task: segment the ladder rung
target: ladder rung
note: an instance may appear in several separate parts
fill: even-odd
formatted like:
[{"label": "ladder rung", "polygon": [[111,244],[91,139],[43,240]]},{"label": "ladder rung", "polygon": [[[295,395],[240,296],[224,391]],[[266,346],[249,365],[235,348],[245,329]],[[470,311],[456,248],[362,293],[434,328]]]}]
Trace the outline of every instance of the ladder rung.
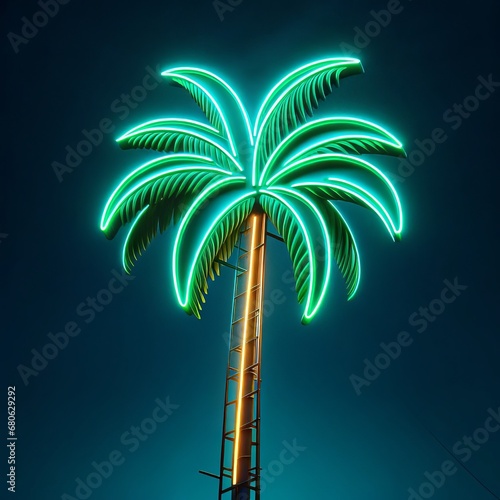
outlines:
[{"label": "ladder rung", "polygon": [[[235,352],[240,352],[241,354],[241,344],[231,348],[230,351]],[[245,342],[245,344],[249,344],[251,342],[255,342],[260,338],[256,336],[255,336],[253,337],[252,337]],[[251,319],[253,319],[252,317]]]},{"label": "ladder rung", "polygon": [[221,479],[220,476],[212,473],[201,470],[199,470],[199,473],[206,475],[210,477],[215,478],[219,480]]},{"label": "ladder rung", "polygon": [[250,422],[246,422],[240,426],[243,428],[243,427],[248,428],[256,428],[257,420],[259,419],[255,418],[249,421]]},{"label": "ladder rung", "polygon": [[259,361],[258,361],[254,363],[248,367],[247,366],[247,370],[251,370],[259,365]]},{"label": "ladder rung", "polygon": [[270,232],[266,232],[267,235],[273,238],[278,240],[279,241],[284,242],[284,239],[280,236]]},{"label": "ladder rung", "polygon": [[[248,290],[246,288],[244,291],[234,296],[233,295],[233,300],[240,297],[242,295],[246,293],[247,293]],[[257,283],[253,285],[252,286],[250,290],[251,291],[255,290],[261,287],[261,283]],[[246,269],[243,274],[243,272],[238,276],[240,276],[248,271]],[[248,286],[248,283],[245,285]]]},{"label": "ladder rung", "polygon": [[253,490],[255,491],[256,490],[256,486],[253,486],[249,483],[253,483],[256,482],[256,478],[254,477],[236,484],[232,485],[224,490],[222,490],[222,494],[223,493],[227,492],[243,484],[248,483],[248,488]]},{"label": "ladder rung", "polygon": [[239,298],[247,293],[247,290],[244,291],[234,296],[234,300],[238,299]]},{"label": "ladder rung", "polygon": [[243,268],[239,267],[217,258],[215,258],[214,261],[220,265],[222,265],[230,268],[234,270],[239,271],[243,273],[247,272],[247,270]]},{"label": "ladder rung", "polygon": [[[258,364],[259,363],[254,363],[254,364],[248,367],[244,370],[244,373],[251,372],[253,372],[254,378],[256,380],[258,379],[257,375],[258,375],[254,369]],[[236,373],[232,375],[227,377],[227,381],[228,380],[235,382],[239,382],[240,374]]]},{"label": "ladder rung", "polygon": [[231,325],[233,326],[237,324],[245,319],[245,317],[242,317],[232,322]]},{"label": "ladder rung", "polygon": [[259,316],[259,308],[253,310],[248,313],[248,318],[245,318],[245,316],[240,318],[231,324],[233,325],[240,322],[245,319],[249,319],[247,320],[253,319],[258,316]]},{"label": "ladder rung", "polygon": [[[242,399],[247,398],[253,396],[259,392],[259,389],[255,389],[255,390],[249,392],[242,396]],[[234,404],[238,401],[236,400],[232,400],[225,403],[227,407],[228,406]]]},{"label": "ladder rung", "polygon": [[242,399],[250,397],[255,395],[258,391],[258,389],[256,390],[250,391],[250,392],[242,396]]}]

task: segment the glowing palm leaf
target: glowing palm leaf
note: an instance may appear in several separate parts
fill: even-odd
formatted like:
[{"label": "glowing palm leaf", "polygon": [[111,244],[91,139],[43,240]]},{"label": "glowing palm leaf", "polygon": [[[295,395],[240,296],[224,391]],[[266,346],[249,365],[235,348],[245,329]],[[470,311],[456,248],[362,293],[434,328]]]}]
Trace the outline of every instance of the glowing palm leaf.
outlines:
[{"label": "glowing palm leaf", "polygon": [[147,163],[136,170],[122,181],[109,199],[104,211],[101,222],[101,228],[109,239],[116,234],[121,225],[132,220],[138,212],[147,206],[168,197],[187,195],[198,192],[207,185],[223,177],[231,177],[230,172],[214,166],[214,162],[208,158],[191,155],[170,155]]},{"label": "glowing palm leaf", "polygon": [[208,157],[212,158],[219,165],[229,170],[238,172],[244,170],[227,150],[228,143],[215,128],[192,120],[170,119],[164,119],[149,122],[134,128],[122,136],[117,141],[123,149],[151,149],[162,152],[185,153]]},{"label": "glowing palm leaf", "polygon": [[362,188],[355,184],[350,183],[337,178],[330,178],[327,182],[310,184],[311,183],[295,184],[294,187],[299,188],[304,188],[309,191],[313,191],[318,196],[322,196],[328,199],[344,201],[350,202],[370,209],[376,213],[383,223],[393,239],[397,240],[401,239],[402,225],[402,218],[396,219],[391,216],[382,202],[369,191]]},{"label": "glowing palm leaf", "polygon": [[225,81],[214,73],[203,69],[190,67],[179,67],[167,71],[161,74],[167,77],[171,76],[178,79],[189,78],[198,85],[201,86],[215,98],[224,116],[228,116],[232,134],[237,135],[236,140],[237,146],[240,140],[248,141],[252,145],[254,144],[250,122],[247,112],[240,99],[232,87]]},{"label": "glowing palm leaf", "polygon": [[316,205],[321,212],[329,229],[332,246],[333,256],[345,281],[349,300],[355,295],[361,279],[361,271],[359,253],[354,237],[347,223],[341,214],[331,202],[323,200],[315,200]]},{"label": "glowing palm leaf", "polygon": [[173,82],[186,89],[204,113],[208,120],[228,141],[230,143],[233,154],[236,153],[233,140],[227,123],[218,104],[208,91],[202,86],[198,84],[190,78],[175,74],[171,76]]},{"label": "glowing palm leaf", "polygon": [[[326,153],[337,152],[347,154],[360,154],[375,153],[396,156],[404,156],[404,151],[400,142],[391,134],[378,125],[359,119],[344,117],[333,117],[309,122],[291,133],[278,145],[266,163],[261,175],[259,183],[261,185],[281,168],[290,163],[313,156],[319,153]],[[292,156],[296,150],[300,151]],[[304,143],[308,145],[304,149]],[[312,144],[307,143],[314,140]]]},{"label": "glowing palm leaf", "polygon": [[122,260],[124,269],[129,273],[137,260],[147,248],[151,242],[158,233],[163,233],[172,223],[176,224],[189,206],[194,196],[173,196],[164,199],[153,205],[149,205],[138,214],[133,223],[130,229],[124,244]]},{"label": "glowing palm leaf", "polygon": [[267,160],[279,144],[288,134],[306,121],[308,117],[312,116],[313,110],[317,108],[320,100],[324,100],[333,90],[333,86],[338,86],[341,78],[355,74],[361,73],[363,69],[359,60],[350,58],[332,58],[309,64],[291,73],[281,80],[269,93],[259,111],[254,132],[257,137],[254,158],[254,174],[253,181],[254,184]]},{"label": "glowing palm leaf", "polygon": [[231,150],[234,156],[238,156],[238,148],[244,143],[248,142],[253,146],[253,140],[248,115],[241,101],[234,90],[224,80],[213,73],[203,69],[187,67],[179,67],[163,72],[162,75],[169,78],[186,89],[206,115],[208,119],[229,141]]},{"label": "glowing palm leaf", "polygon": [[174,283],[177,296],[180,304],[188,312],[198,317],[204,297],[208,290],[207,276],[213,277],[214,270],[218,275],[218,265],[215,258],[228,259],[233,249],[224,244],[229,239],[233,247],[236,241],[240,227],[252,211],[255,200],[252,192],[245,192],[241,189],[234,192],[229,192],[221,194],[207,202],[206,196],[213,193],[204,192],[194,201],[180,225],[174,247],[173,257]]},{"label": "glowing palm leaf", "polygon": [[305,188],[305,190],[318,196],[334,200],[349,201],[372,210],[379,216],[393,238],[400,238],[403,225],[403,218],[400,200],[394,187],[385,175],[377,168],[369,162],[353,156],[338,154],[317,155],[290,163],[268,181],[268,185],[289,185],[295,188]]},{"label": "glowing palm leaf", "polygon": [[[302,323],[308,323],[312,318],[320,305],[328,284],[330,272],[330,241],[327,227],[320,211],[311,200],[304,195],[292,190],[284,188],[277,188],[262,191],[261,204],[280,234],[283,238],[292,259],[299,304],[306,298],[305,310],[302,319]],[[319,251],[327,252],[320,257]]]}]

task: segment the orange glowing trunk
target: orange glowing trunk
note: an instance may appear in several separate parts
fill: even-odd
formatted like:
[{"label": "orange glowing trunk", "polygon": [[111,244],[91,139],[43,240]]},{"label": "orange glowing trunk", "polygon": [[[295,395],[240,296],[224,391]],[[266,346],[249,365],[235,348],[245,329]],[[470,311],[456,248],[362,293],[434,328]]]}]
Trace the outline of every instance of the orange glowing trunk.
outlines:
[{"label": "orange glowing trunk", "polygon": [[[226,422],[235,432],[228,435],[233,438],[231,475],[232,483],[232,500],[260,499],[260,444],[260,380],[262,325],[262,309],[263,305],[266,229],[267,216],[259,210],[254,210],[247,221],[241,241],[241,255],[238,259],[240,270],[236,280],[231,341],[229,372],[233,363],[234,374],[232,379],[235,383],[234,414],[227,417],[235,422]],[[231,364],[231,353],[232,349],[236,357]]]}]

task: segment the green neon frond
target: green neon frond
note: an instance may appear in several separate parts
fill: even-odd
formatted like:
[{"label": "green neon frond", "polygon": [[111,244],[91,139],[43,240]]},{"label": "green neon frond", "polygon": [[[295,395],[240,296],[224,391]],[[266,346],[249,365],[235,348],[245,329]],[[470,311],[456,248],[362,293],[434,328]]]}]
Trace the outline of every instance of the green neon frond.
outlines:
[{"label": "green neon frond", "polygon": [[214,127],[195,120],[179,118],[165,118],[161,119],[157,119],[146,122],[134,127],[117,139],[118,143],[135,132],[150,127],[170,127],[174,126],[188,128],[194,132],[201,133],[208,135],[212,135],[212,139],[216,139],[222,137],[219,131]]},{"label": "green neon frond", "polygon": [[207,186],[221,179],[236,179],[225,170],[214,166],[213,161],[207,158],[190,155],[170,155],[159,159],[151,161],[140,167],[124,179],[112,194],[107,203],[101,221],[101,228],[108,238],[113,238],[120,227],[134,218],[136,214],[148,205],[156,203],[165,198],[187,196],[198,192]]},{"label": "green neon frond", "polygon": [[351,58],[335,58],[315,62],[298,69],[285,77],[271,90],[260,109],[255,126],[256,144],[254,155],[252,181],[254,185],[260,177],[261,171],[268,159],[283,139],[307,120],[318,106],[320,100],[324,100],[333,90],[333,86],[338,86],[341,78],[361,73],[363,69],[359,60]]},{"label": "green neon frond", "polygon": [[[363,72],[361,63],[358,59],[341,57],[342,58],[329,58],[315,61],[300,67],[282,78],[271,90],[266,97],[258,112],[254,130],[254,135],[256,135],[264,120],[264,116],[278,99],[285,89],[289,88],[291,84],[301,80],[309,75],[321,72],[328,68],[334,70],[347,64],[349,68],[358,67],[354,73]],[[339,85],[337,80],[336,85]]]},{"label": "green neon frond", "polygon": [[236,160],[219,142],[222,138],[218,132],[211,127],[190,120],[166,119],[146,123],[133,129],[116,140],[123,149],[151,149],[161,152],[190,154],[212,158],[220,166],[226,168],[230,171],[240,172],[244,169]]},{"label": "green neon frond", "polygon": [[193,79],[183,74],[166,71],[163,76],[171,78],[173,82],[187,90],[205,115],[210,123],[228,140],[232,154],[237,157],[237,153],[233,137],[229,128],[227,119],[223,113],[219,104],[209,91],[202,85]]},{"label": "green neon frond", "polygon": [[293,188],[312,193],[319,197],[335,201],[344,201],[353,203],[371,210],[381,219],[389,234],[395,240],[401,240],[403,225],[403,219],[401,207],[398,200],[398,208],[396,217],[392,216],[382,201],[370,192],[370,191],[355,184],[338,178],[329,178],[324,182],[301,182],[293,184]]},{"label": "green neon frond", "polygon": [[138,214],[131,226],[124,244],[122,254],[122,263],[125,270],[129,273],[136,262],[156,236],[162,233],[172,224],[177,224],[186,211],[195,197],[195,195],[166,197],[153,205],[149,205]]},{"label": "green neon frond", "polygon": [[[204,299],[204,295],[208,293],[208,277],[214,278],[219,271],[218,260],[226,261],[231,254],[238,237],[240,227],[252,211],[255,200],[255,192],[241,189],[221,193],[216,191],[217,188],[209,188],[204,191],[191,205],[180,225],[174,245],[173,260],[173,270],[174,284],[178,300],[185,311],[199,318]],[[219,188],[225,187],[220,184]]]},{"label": "green neon frond", "polygon": [[265,184],[266,180],[285,165],[321,153],[339,153],[356,155],[374,153],[395,156],[404,156],[403,146],[397,138],[381,127],[365,120],[347,117],[332,117],[307,123],[291,133],[278,145],[266,163],[260,177],[259,185]]},{"label": "green neon frond", "polygon": [[[229,84],[217,75],[204,69],[191,67],[178,67],[163,72],[161,76],[169,76],[174,74],[181,75],[187,75],[193,78],[202,79],[202,82],[206,82],[210,86],[214,87],[213,94],[217,96],[222,101],[226,101],[227,108],[223,108],[226,113],[236,119],[241,118],[244,124],[246,138],[252,147],[254,143],[252,131],[249,116],[242,102],[237,94]],[[227,102],[223,97],[229,96],[231,102]]]},{"label": "green neon frond", "polygon": [[[142,232],[142,223],[141,219],[144,215],[146,219],[146,214],[151,207],[147,206],[139,212],[132,224],[125,240],[122,251],[122,265],[126,272],[130,273],[131,269],[138,258],[146,248],[152,238],[145,237],[145,235],[137,236],[138,231]],[[155,236],[156,233],[152,235]]]},{"label": "green neon frond", "polygon": [[346,221],[337,208],[329,201],[315,199],[315,203],[322,213],[330,232],[333,257],[345,281],[347,292],[348,300],[352,299],[358,290],[361,278],[361,266],[358,248],[352,232]]},{"label": "green neon frond", "polygon": [[[323,154],[297,161],[288,165],[268,180],[268,185],[288,185],[293,187],[304,186],[309,186],[321,196],[334,200],[349,201],[364,206],[373,210],[380,216],[392,237],[399,240],[403,227],[403,217],[401,203],[394,187],[387,177],[376,167],[370,163],[357,157],[338,154]],[[325,192],[324,183],[329,186]]]},{"label": "green neon frond", "polygon": [[323,300],[329,281],[331,265],[331,246],[329,232],[322,213],[310,198],[296,191],[286,188],[272,188],[272,190],[262,190],[260,202],[264,210],[269,217],[284,240],[292,260],[299,304],[306,300],[305,308],[302,318],[302,323],[309,323],[317,312]]}]

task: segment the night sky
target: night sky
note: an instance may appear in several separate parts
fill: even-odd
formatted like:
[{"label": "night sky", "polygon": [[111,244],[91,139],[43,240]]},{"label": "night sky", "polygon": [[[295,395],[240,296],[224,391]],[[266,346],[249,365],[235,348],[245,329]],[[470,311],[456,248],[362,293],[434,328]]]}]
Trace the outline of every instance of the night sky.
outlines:
[{"label": "night sky", "polygon": [[[140,122],[162,117],[203,117],[187,93],[155,78],[155,72],[188,63],[214,70],[234,85],[253,119],[266,93],[284,74],[312,60],[343,55],[361,58],[366,73],[344,79],[315,116],[350,114],[372,120],[394,132],[406,147],[410,163],[383,157],[370,158],[388,173],[400,195],[406,219],[402,242],[394,243],[377,217],[363,208],[347,206],[344,211],[358,241],[362,262],[362,283],[355,298],[347,303],[344,283],[336,270],[320,314],[307,326],[300,325],[301,309],[289,278],[291,263],[283,244],[271,239],[267,255],[262,398],[262,464],[268,477],[262,499],[417,500],[487,500],[500,497],[500,372],[498,242],[498,114],[500,110],[499,34],[496,2],[479,0],[459,8],[456,2],[426,4],[418,0],[272,2],[260,0],[169,2],[47,1],[52,18],[39,14],[42,2],[8,0],[2,4],[3,132],[4,141],[0,195],[0,279],[2,294],[2,395],[6,409],[8,386],[16,387],[16,496],[7,492],[7,411],[2,411],[2,497],[26,500],[83,499],[160,500],[217,499],[217,481],[197,473],[199,469],[218,472],[233,272],[227,268],[210,286],[201,321],[185,314],[176,301],[171,275],[172,229],[156,239],[125,281],[120,265],[124,230],[110,243],[98,228],[107,196],[127,173],[157,154],[144,151],[121,151],[114,139]],[[95,141],[79,161],[67,153],[87,137]],[[295,449],[292,463],[279,461],[287,445]],[[86,302],[99,296],[107,304],[93,309]],[[133,427],[143,427],[142,439],[133,436]]]}]

